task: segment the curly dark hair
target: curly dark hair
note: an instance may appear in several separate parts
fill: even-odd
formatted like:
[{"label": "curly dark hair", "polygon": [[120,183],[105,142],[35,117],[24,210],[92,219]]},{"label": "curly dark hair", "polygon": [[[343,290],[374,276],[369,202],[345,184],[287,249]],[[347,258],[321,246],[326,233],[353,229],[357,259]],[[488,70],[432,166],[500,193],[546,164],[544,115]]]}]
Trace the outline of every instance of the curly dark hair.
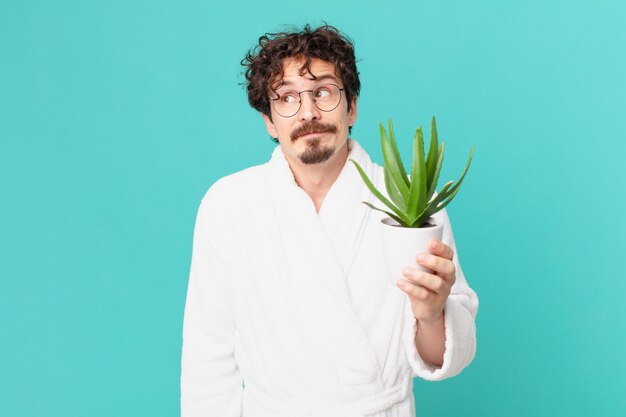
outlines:
[{"label": "curly dark hair", "polygon": [[357,70],[353,42],[335,27],[325,24],[313,30],[308,23],[301,31],[271,33],[267,33],[259,38],[258,44],[247,53],[241,64],[245,69],[246,86],[250,105],[255,109],[271,118],[270,104],[268,94],[271,91],[275,92],[283,76],[283,60],[287,58],[302,57],[306,60],[300,69],[301,74],[310,73],[311,58],[317,58],[334,64],[337,72],[343,83],[348,104],[349,112],[353,97],[358,97],[360,89],[359,74]]}]

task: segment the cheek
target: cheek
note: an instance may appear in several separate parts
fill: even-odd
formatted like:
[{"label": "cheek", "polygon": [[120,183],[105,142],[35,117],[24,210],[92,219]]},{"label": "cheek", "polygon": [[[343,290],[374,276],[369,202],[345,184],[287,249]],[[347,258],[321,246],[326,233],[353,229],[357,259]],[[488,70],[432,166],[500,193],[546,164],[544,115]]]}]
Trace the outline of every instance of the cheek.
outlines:
[{"label": "cheek", "polygon": [[277,130],[278,133],[283,136],[285,135],[289,135],[291,131],[291,130],[288,125],[282,124],[280,124],[276,126]]}]

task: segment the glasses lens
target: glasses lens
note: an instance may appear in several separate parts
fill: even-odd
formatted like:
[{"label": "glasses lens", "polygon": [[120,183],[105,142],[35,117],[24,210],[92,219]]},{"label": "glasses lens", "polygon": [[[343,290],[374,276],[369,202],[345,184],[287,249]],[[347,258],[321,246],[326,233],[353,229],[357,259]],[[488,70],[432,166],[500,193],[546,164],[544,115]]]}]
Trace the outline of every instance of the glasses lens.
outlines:
[{"label": "glasses lens", "polygon": [[290,117],[296,114],[300,107],[300,98],[298,93],[294,92],[286,92],[280,94],[277,99],[274,100],[275,110],[282,116],[286,117]]},{"label": "glasses lens", "polygon": [[320,110],[325,111],[331,111],[335,109],[338,105],[341,97],[340,90],[336,85],[330,84],[322,86],[315,90],[314,95],[314,100],[316,105]]},{"label": "glasses lens", "polygon": [[273,101],[276,112],[283,117],[290,117],[296,114],[300,108],[303,93],[309,93],[314,103],[319,110],[327,112],[333,110],[339,105],[341,98],[341,91],[339,87],[333,84],[327,84],[316,88],[315,90],[306,90],[299,92],[291,91],[281,92]]}]

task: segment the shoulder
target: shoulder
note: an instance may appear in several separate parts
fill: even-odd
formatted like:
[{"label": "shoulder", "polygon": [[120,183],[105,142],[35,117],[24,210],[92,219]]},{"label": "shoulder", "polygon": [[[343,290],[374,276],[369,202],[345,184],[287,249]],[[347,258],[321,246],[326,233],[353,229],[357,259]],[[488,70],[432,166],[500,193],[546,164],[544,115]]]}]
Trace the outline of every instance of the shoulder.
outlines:
[{"label": "shoulder", "polygon": [[219,223],[228,222],[239,219],[246,215],[246,210],[250,210],[250,201],[258,201],[262,198],[266,174],[266,169],[265,165],[256,165],[234,173],[224,176],[213,183],[204,194],[199,205],[198,212],[199,217],[209,222],[215,222]]},{"label": "shoulder", "polygon": [[208,202],[215,203],[221,201],[228,201],[232,202],[245,201],[254,190],[258,190],[264,179],[266,174],[266,166],[264,164],[250,167],[234,173],[224,176],[211,185],[203,197],[202,202]]}]

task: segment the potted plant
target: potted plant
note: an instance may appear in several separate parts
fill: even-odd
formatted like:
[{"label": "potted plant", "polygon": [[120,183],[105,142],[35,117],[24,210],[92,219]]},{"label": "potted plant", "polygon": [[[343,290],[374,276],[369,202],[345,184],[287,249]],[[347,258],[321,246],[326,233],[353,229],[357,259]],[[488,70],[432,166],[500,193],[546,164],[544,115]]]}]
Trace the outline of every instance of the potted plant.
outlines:
[{"label": "potted plant", "polygon": [[384,182],[389,200],[374,185],[357,162],[351,159],[368,188],[389,210],[384,210],[364,201],[372,209],[383,212],[389,216],[381,220],[382,233],[389,278],[393,284],[402,276],[402,270],[407,266],[411,265],[423,270],[431,272],[426,268],[416,264],[415,257],[419,252],[428,252],[428,242],[433,239],[442,240],[443,224],[438,223],[432,216],[448,205],[457,194],[470,165],[475,146],[472,145],[467,163],[458,181],[449,181],[436,193],[436,188],[443,160],[445,145],[443,141],[439,144],[435,119],[433,115],[431,126],[430,142],[427,155],[425,152],[422,128],[418,126],[414,134],[412,167],[410,177],[405,169],[398,150],[391,120],[388,121],[389,135],[380,121],[379,126],[384,164]]}]

